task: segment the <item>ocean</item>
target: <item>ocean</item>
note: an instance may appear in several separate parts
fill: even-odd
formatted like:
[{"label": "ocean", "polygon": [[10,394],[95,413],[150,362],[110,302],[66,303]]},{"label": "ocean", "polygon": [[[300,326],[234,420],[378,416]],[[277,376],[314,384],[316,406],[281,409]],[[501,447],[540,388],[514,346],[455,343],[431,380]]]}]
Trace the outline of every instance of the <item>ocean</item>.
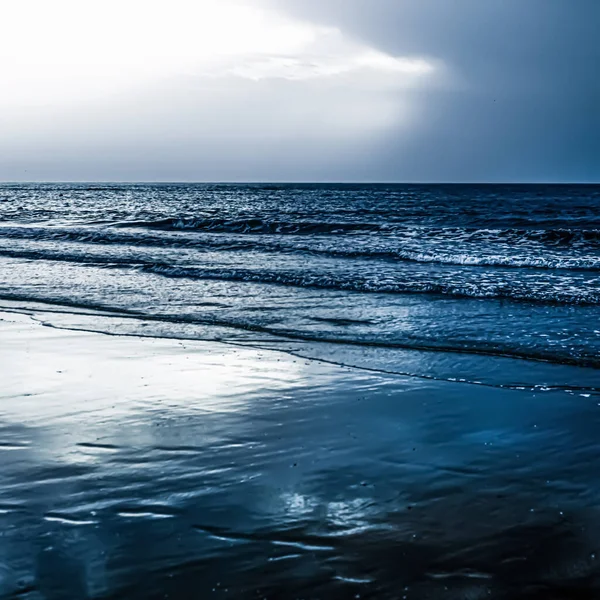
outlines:
[{"label": "ocean", "polygon": [[600,596],[600,185],[0,184],[0,598],[4,600],[249,598],[574,600]]},{"label": "ocean", "polygon": [[[536,363],[589,367],[591,378],[576,382],[581,388],[593,383],[600,363],[600,187],[580,185],[454,185],[70,184],[0,185],[0,296],[5,299],[50,302],[63,307],[109,310],[112,316],[87,325],[105,331],[123,331],[123,324],[113,317],[127,317],[127,331],[168,337],[232,340],[300,349],[309,356],[330,355],[344,363],[432,377],[464,379],[498,385],[575,387],[564,367],[565,381],[538,381]],[[482,356],[522,359],[500,373],[490,373]]]}]

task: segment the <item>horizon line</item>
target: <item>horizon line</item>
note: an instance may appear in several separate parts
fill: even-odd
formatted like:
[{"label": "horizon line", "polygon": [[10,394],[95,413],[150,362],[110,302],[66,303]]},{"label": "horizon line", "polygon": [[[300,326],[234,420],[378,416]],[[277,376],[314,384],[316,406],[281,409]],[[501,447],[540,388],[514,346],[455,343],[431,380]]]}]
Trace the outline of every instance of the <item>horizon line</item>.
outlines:
[{"label": "horizon line", "polygon": [[319,181],[299,180],[250,180],[246,181],[238,180],[112,180],[8,180],[0,179],[0,185],[15,184],[19,185],[30,184],[66,185],[81,184],[128,185],[249,185],[600,185],[600,180],[578,181],[446,181],[403,181],[393,180],[369,181],[351,180],[347,181],[323,180]]}]

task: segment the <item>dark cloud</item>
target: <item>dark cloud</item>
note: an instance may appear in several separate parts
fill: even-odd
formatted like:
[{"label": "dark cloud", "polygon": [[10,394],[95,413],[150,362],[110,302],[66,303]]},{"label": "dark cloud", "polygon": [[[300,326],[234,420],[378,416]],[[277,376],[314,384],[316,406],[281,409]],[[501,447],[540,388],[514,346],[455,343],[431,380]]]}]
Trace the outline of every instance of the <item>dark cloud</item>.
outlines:
[{"label": "dark cloud", "polygon": [[426,55],[444,61],[454,78],[454,84],[415,94],[422,116],[417,126],[418,133],[405,137],[401,131],[391,131],[378,165],[370,165],[382,178],[420,180],[566,180],[597,181],[600,177],[600,62],[600,3],[595,0],[401,0],[272,0],[270,4],[308,19],[339,27],[374,46],[395,55]]}]

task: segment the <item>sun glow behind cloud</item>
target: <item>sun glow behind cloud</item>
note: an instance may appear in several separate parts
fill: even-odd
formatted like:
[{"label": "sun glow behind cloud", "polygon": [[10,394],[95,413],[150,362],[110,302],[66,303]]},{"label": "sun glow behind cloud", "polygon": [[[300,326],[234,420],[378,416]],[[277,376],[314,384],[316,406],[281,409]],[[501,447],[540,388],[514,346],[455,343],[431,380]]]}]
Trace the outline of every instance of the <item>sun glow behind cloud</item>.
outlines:
[{"label": "sun glow behind cloud", "polygon": [[418,117],[406,90],[440,80],[441,64],[426,57],[393,56],[352,37],[337,27],[321,25],[261,6],[260,0],[0,0],[0,155],[0,177],[51,179],[199,180],[298,178],[308,164],[314,177],[370,156],[380,139],[399,126],[408,133]]},{"label": "sun glow behind cloud", "polygon": [[347,38],[337,29],[299,21],[255,6],[222,0],[173,0],[169,2],[152,0],[52,0],[21,0],[1,3],[0,18],[3,24],[0,39],[0,72],[4,85],[0,104],[45,105],[56,103],[71,103],[108,94],[121,93],[141,85],[176,76],[199,77],[238,77],[257,81],[276,78],[295,80],[340,77],[359,86],[361,80],[383,87],[410,84],[432,73],[434,66],[423,58],[393,57]]}]

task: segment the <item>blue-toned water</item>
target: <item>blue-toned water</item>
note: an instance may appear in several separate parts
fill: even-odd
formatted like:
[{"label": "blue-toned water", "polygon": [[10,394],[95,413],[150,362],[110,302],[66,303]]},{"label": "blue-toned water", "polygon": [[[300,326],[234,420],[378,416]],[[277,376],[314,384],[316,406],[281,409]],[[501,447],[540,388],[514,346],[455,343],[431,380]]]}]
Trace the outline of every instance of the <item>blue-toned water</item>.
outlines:
[{"label": "blue-toned water", "polygon": [[0,184],[0,599],[37,599],[332,598],[550,600],[593,599],[600,593],[600,441],[600,186],[416,185]]},{"label": "blue-toned water", "polygon": [[[449,352],[476,355],[494,355],[597,368],[600,362],[600,186],[503,185],[173,185],[7,184],[0,186],[0,295],[6,299],[46,301],[70,306],[103,308],[138,318],[146,333],[177,337],[250,337],[272,343],[324,341],[343,346],[336,352],[352,352],[348,362],[361,363],[360,349],[379,347],[441,352],[430,357],[431,368],[420,367],[423,375],[482,379],[486,373],[464,372],[453,355],[450,368],[438,366]],[[505,380],[493,383],[515,383],[508,373]],[[532,379],[528,385],[549,383]],[[403,371],[401,364],[386,367]]]}]

